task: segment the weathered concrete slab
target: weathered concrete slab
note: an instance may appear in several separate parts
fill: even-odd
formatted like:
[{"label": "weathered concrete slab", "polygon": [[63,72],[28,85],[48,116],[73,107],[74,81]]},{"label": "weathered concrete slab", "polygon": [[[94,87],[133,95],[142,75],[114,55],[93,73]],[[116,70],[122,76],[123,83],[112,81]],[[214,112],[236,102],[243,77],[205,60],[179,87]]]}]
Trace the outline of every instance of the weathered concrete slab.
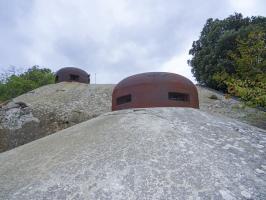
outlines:
[{"label": "weathered concrete slab", "polygon": [[14,99],[6,105],[0,108],[0,152],[5,151],[43,137],[74,125],[92,118],[104,113],[111,111],[111,96],[113,88],[113,85],[91,85],[79,83],[75,83],[61,82],[62,83],[47,85],[39,88],[28,93],[22,95]]},{"label": "weathered concrete slab", "polygon": [[156,109],[143,109],[129,110],[107,113],[98,117],[6,152],[0,154],[0,199],[152,199],[266,199],[266,131],[226,118],[214,116],[199,110],[180,108],[158,108]]}]

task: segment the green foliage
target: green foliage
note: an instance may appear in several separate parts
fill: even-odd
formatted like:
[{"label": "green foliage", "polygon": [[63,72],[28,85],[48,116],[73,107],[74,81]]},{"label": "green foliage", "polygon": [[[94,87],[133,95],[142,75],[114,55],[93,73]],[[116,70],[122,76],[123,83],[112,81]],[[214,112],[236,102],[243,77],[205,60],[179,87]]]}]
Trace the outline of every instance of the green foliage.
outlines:
[{"label": "green foliage", "polygon": [[247,77],[247,76],[252,79],[256,78],[256,76],[259,76],[266,72],[266,32],[260,31],[259,29],[257,30],[249,33],[247,38],[243,39],[242,39],[238,36],[236,40],[237,42],[237,47],[235,52],[229,52],[229,57],[234,61],[236,68],[236,73],[235,73],[239,78],[243,79]]},{"label": "green foliage", "polygon": [[29,69],[25,72],[21,74],[17,75],[14,74],[9,76],[3,75],[0,78],[0,101],[5,101],[12,98],[16,97],[22,94],[37,88],[41,86],[49,84],[54,83],[54,75],[51,71],[51,70],[46,68],[42,69],[41,69],[37,66],[33,66],[33,67]]},{"label": "green foliage", "polygon": [[226,84],[229,94],[240,97],[243,100],[250,106],[257,106],[266,107],[266,40],[265,33],[261,31],[254,31],[249,33],[248,37],[245,39],[240,39],[240,37],[237,38],[237,47],[235,52],[229,52],[229,57],[234,61],[235,65],[236,73],[230,75],[224,71],[214,75],[214,78],[219,82]]},{"label": "green foliage", "polygon": [[214,89],[220,90],[225,92],[227,90],[227,86],[224,84],[219,82],[214,78],[214,74],[224,71],[230,75],[236,73],[235,63],[229,55],[230,52],[235,52],[237,47],[237,38],[247,38],[248,34],[252,31],[260,29],[264,34],[266,31],[266,17],[259,17],[243,18],[242,14],[235,13],[235,15],[232,15],[227,18],[223,20],[213,19],[212,18],[208,19],[201,33],[199,40],[193,42],[192,47],[189,52],[190,55],[192,55],[192,59],[188,61],[192,68],[192,72],[196,79],[199,83],[205,85]]},{"label": "green foliage", "polygon": [[238,96],[249,105],[266,107],[266,86],[266,17],[259,17],[243,18],[241,14],[236,13],[223,20],[214,19],[208,19],[201,33],[199,40],[194,41],[189,53],[193,56],[191,60],[188,61],[192,68],[192,72],[196,79],[199,83],[220,91],[227,92],[231,95]]}]

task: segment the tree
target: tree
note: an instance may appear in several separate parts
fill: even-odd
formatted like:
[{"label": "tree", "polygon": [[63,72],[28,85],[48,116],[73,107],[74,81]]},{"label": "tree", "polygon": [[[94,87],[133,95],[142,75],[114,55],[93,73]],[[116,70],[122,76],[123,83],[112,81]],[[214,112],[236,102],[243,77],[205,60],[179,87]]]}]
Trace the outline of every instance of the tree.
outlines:
[{"label": "tree", "polygon": [[250,32],[254,31],[259,30],[264,33],[266,32],[266,17],[250,17],[243,18],[242,14],[236,13],[223,20],[215,19],[214,21],[212,18],[208,19],[202,30],[199,40],[193,42],[192,47],[189,52],[190,55],[192,55],[192,59],[188,61],[192,68],[192,72],[198,82],[209,87],[226,92],[228,85],[217,78],[217,74],[224,72],[231,75],[236,73],[236,64],[234,59],[229,55],[237,51],[238,43],[237,39],[243,39],[247,38]]},{"label": "tree", "polygon": [[234,63],[236,72],[230,75],[225,70],[214,75],[215,80],[223,83],[227,86],[229,94],[240,97],[243,100],[249,105],[253,106],[257,106],[266,107],[266,38],[266,34],[258,28],[257,30],[249,33],[247,38],[243,39],[242,40],[240,36],[236,37],[237,45],[236,51],[227,53]]},{"label": "tree", "polygon": [[34,66],[30,68],[25,72],[20,74],[12,73],[11,75],[5,76],[7,75],[2,75],[0,83],[0,101],[5,101],[12,98],[16,97],[24,93],[32,90],[44,85],[54,83],[54,75],[51,71],[51,70],[46,68],[40,69],[39,66]]}]

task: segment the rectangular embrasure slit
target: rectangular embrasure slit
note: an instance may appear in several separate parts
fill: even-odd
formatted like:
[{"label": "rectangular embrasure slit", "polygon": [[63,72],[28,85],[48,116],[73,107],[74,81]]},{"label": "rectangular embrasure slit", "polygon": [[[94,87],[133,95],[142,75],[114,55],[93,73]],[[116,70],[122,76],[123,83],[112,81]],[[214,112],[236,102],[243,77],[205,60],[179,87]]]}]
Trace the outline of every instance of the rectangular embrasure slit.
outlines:
[{"label": "rectangular embrasure slit", "polygon": [[169,92],[168,95],[168,99],[170,100],[179,101],[183,101],[188,102],[189,100],[189,95],[185,93],[171,92]]},{"label": "rectangular embrasure slit", "polygon": [[117,105],[125,104],[126,103],[131,102],[131,95],[130,94],[128,95],[122,96],[117,98],[116,101]]},{"label": "rectangular embrasure slit", "polygon": [[74,81],[78,81],[79,80],[79,76],[77,75],[75,75],[71,74],[70,76],[70,80]]}]

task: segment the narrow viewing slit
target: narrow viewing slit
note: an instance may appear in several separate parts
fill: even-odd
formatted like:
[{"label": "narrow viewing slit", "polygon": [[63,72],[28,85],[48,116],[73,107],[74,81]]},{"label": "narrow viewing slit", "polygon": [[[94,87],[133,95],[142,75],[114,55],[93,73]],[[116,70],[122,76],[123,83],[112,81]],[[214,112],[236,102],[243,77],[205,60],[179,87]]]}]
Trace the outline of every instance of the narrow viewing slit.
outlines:
[{"label": "narrow viewing slit", "polygon": [[182,101],[189,101],[189,95],[184,93],[173,92],[169,92],[168,94],[168,98],[169,100]]},{"label": "narrow viewing slit", "polygon": [[70,76],[70,80],[74,81],[78,81],[79,80],[79,76],[77,75],[75,75],[71,74]]},{"label": "narrow viewing slit", "polygon": [[117,106],[118,105],[124,104],[130,102],[131,102],[131,95],[127,95],[119,97],[116,99]]}]

